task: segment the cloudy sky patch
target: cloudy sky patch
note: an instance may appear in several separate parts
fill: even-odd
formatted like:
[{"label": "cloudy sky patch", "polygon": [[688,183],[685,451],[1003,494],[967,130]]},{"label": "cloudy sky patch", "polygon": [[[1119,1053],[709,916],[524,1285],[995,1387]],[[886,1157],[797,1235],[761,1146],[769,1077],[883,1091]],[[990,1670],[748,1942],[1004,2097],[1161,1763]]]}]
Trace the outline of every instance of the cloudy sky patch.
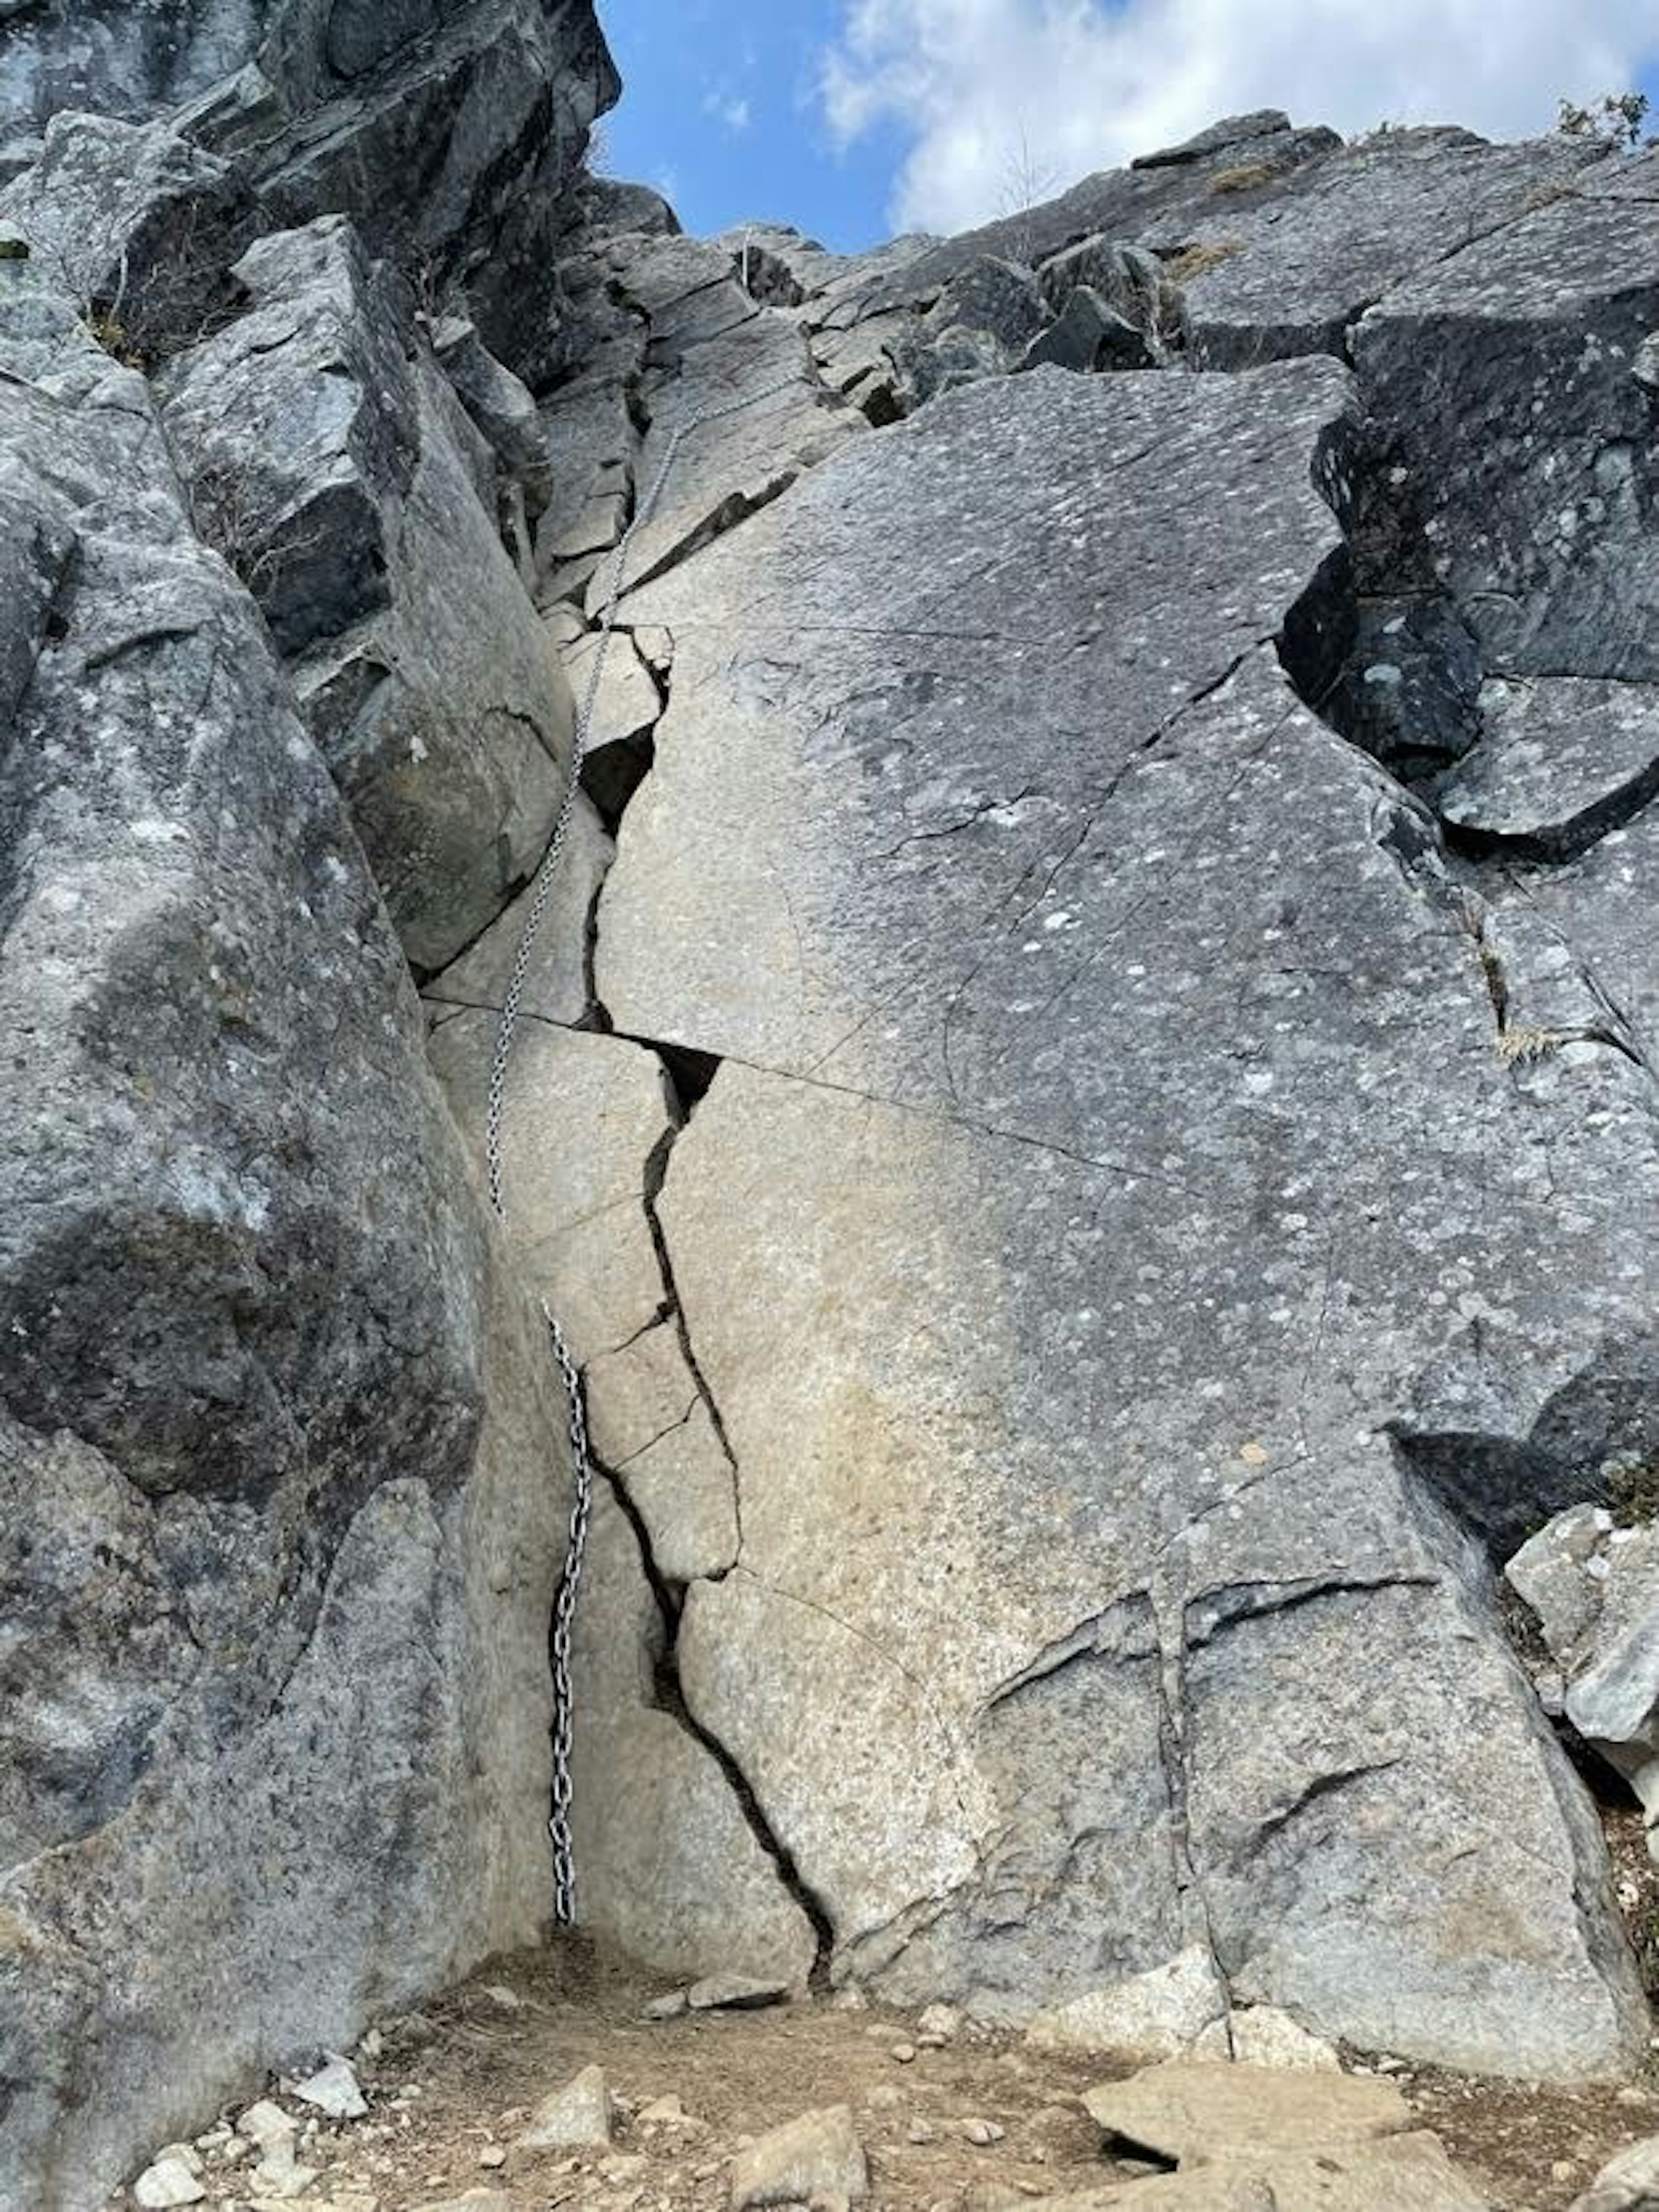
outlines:
[{"label": "cloudy sky patch", "polygon": [[1584,101],[1644,83],[1659,104],[1659,0],[599,0],[628,88],[607,136],[617,173],[648,177],[672,168],[686,226],[704,234],[756,217],[789,221],[844,251],[869,246],[899,228],[957,229],[1005,210],[1038,185],[1058,190],[1084,173],[1186,136],[1222,115],[1269,105],[1352,134],[1383,122],[1455,121],[1498,137],[1535,136],[1552,127],[1561,96]]}]

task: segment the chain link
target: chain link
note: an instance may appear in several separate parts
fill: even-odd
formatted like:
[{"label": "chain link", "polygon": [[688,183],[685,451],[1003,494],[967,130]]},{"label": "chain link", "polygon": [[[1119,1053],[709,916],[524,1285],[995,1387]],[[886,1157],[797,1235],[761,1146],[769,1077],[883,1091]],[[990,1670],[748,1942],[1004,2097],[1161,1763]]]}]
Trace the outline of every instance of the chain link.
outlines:
[{"label": "chain link", "polygon": [[[610,556],[605,573],[596,649],[574,726],[570,757],[560,805],[534,878],[526,915],[502,1004],[489,1080],[485,1139],[489,1198],[496,1214],[505,1221],[503,1129],[507,1089],[520,1003],[574,810],[626,564],[634,539],[653,517],[684,441],[693,432],[805,384],[799,371],[737,399],[691,412],[675,427],[649,489]],[[576,1916],[575,1869],[570,1824],[574,1709],[571,1659],[574,1619],[592,1504],[593,1476],[580,1372],[550,1306],[542,1301],[542,1310],[566,1395],[574,1490],[565,1557],[555,1598],[550,1645],[554,1698],[552,1733],[553,1782],[549,1828],[553,1847],[556,1921],[560,1927],[574,1926]]]}]

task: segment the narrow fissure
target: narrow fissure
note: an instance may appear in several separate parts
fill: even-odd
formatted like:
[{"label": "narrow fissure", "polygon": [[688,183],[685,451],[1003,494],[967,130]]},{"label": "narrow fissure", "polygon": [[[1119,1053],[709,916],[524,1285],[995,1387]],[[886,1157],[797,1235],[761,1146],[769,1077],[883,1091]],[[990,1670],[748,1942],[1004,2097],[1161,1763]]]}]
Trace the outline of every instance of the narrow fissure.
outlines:
[{"label": "narrow fissure", "polygon": [[613,1470],[596,1461],[595,1467],[635,1535],[643,1570],[663,1625],[663,1647],[653,1665],[653,1692],[656,1709],[668,1716],[715,1763],[757,1844],[776,1870],[779,1880],[814,1932],[815,1952],[808,1986],[817,1995],[828,1991],[835,1939],[834,1925],[823,1903],[803,1878],[794,1857],[768,1820],[753,1789],[730,1750],[691,1711],[685,1698],[678,1666],[678,1644],[684,1595],[663,1577],[657,1565],[648,1529],[623,1482]]},{"label": "narrow fissure", "polygon": [[[719,1404],[697,1358],[676,1277],[659,1206],[673,1150],[695,1108],[696,1097],[688,1103],[684,1094],[678,1094],[681,1118],[660,1139],[646,1162],[643,1197],[644,1210],[663,1283],[665,1304],[672,1312],[685,1366],[709,1419],[711,1428],[730,1470],[739,1559],[742,1555],[744,1534],[740,1472]],[[719,1062],[709,1063],[708,1082]],[[707,1055],[692,1055],[694,1060],[707,1060]]]},{"label": "narrow fissure", "polygon": [[1218,1948],[1208,1901],[1191,1849],[1187,1764],[1186,1692],[1187,1609],[1185,1598],[1176,1594],[1172,1600],[1147,1592],[1156,1644],[1154,1680],[1158,1702],[1158,1744],[1168,1801],[1173,1877],[1182,1916],[1183,1944],[1198,1942],[1207,1954],[1224,2008],[1223,2020],[1230,2059],[1237,2056],[1232,2027],[1232,1998],[1230,1980]]}]

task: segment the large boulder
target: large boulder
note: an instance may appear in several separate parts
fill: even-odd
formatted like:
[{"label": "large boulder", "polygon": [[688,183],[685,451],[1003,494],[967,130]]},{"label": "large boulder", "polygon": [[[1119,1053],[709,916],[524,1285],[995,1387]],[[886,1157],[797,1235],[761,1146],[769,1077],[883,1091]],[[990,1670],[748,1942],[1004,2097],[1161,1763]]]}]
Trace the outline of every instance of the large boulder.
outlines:
[{"label": "large boulder", "polygon": [[538,862],[559,800],[574,711],[562,663],[500,540],[495,508],[495,461],[414,327],[404,289],[368,254],[343,217],[261,240],[237,266],[252,311],[168,366],[158,382],[167,431],[185,467],[197,523],[250,585],[292,670],[315,738],[340,781],[411,963],[436,970],[490,923]]},{"label": "large boulder", "polygon": [[35,272],[78,303],[114,351],[150,364],[188,346],[228,312],[235,295],[229,269],[252,237],[256,220],[251,195],[231,167],[188,143],[164,121],[139,125],[90,114],[64,112],[52,118],[36,160],[0,191],[0,214],[27,240]]},{"label": "large boulder", "polygon": [[1403,472],[1400,505],[1415,555],[1391,580],[1395,587],[1449,590],[1460,599],[1480,641],[1486,675],[1511,678],[1571,676],[1650,684],[1659,680],[1659,550],[1651,523],[1659,477],[1656,395],[1637,374],[1642,346],[1659,321],[1659,229],[1616,195],[1562,188],[1530,212],[1476,239],[1392,291],[1358,324],[1353,358],[1391,467]]},{"label": "large boulder", "polygon": [[[1272,641],[1316,691],[1340,642],[1340,507],[1352,478],[1349,380],[1334,362],[1235,375],[1083,380],[1043,371],[941,399],[901,428],[848,446],[732,534],[628,597],[623,619],[672,631],[676,654],[656,768],[631,803],[599,912],[597,988],[616,1029],[702,1068],[708,1088],[665,1162],[654,1211],[687,1345],[733,1463],[741,1544],[733,1570],[691,1581],[672,1659],[692,1719],[729,1757],[830,1930],[832,1972],[904,1999],[948,1995],[1011,2019],[1114,1986],[1200,1946],[1224,1999],[1276,2003],[1318,2032],[1468,2067],[1581,2077],[1617,2069],[1643,2046],[1645,2017],[1612,1904],[1597,1825],[1498,1630],[1487,1563],[1516,1514],[1553,1510],[1570,1469],[1516,1451],[1496,1522],[1458,1473],[1565,1393],[1592,1404],[1650,1331],[1658,1167],[1643,1077],[1620,1054],[1587,1044],[1540,1073],[1504,1064],[1472,909],[1445,878],[1421,812],[1297,702]],[[1659,1421],[1659,1395],[1638,1386],[1625,1401],[1620,1437]]]},{"label": "large boulder", "polygon": [[618,96],[619,81],[587,0],[160,0],[140,9],[105,1],[32,0],[9,10],[0,60],[0,137],[38,127],[68,106],[140,122],[180,110],[184,128],[210,150],[225,154],[265,205],[272,225],[295,227],[330,210],[352,214],[379,252],[392,253],[440,291],[465,286],[488,344],[513,364],[545,374],[559,359],[556,244],[568,225],[590,125]]},{"label": "large boulder", "polygon": [[67,2212],[99,2202],[140,2154],[281,2065],[350,2040],[375,2011],[410,2001],[500,1947],[532,1939],[549,1906],[546,1630],[566,1487],[556,1389],[538,1322],[507,1277],[459,1144],[423,1066],[420,1010],[362,850],[246,592],[192,533],[150,397],[40,293],[0,289],[0,999],[9,1042],[0,1080],[0,2200]]}]

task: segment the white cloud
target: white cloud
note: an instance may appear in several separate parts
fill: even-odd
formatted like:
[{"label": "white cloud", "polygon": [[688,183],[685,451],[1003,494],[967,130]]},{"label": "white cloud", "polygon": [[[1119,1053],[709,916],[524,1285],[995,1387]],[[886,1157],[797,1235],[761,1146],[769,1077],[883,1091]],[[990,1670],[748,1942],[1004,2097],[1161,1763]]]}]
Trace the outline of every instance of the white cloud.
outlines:
[{"label": "white cloud", "polygon": [[1024,167],[1061,183],[1189,135],[1222,115],[1269,106],[1351,132],[1382,122],[1456,122],[1497,137],[1533,135],[1550,127],[1559,96],[1586,99],[1633,84],[1643,64],[1659,56],[1652,0],[848,0],[840,41],[825,58],[819,90],[832,131],[845,144],[883,124],[896,124],[911,142],[895,184],[890,212],[898,227],[952,231],[991,217],[1016,198],[1014,173]]},{"label": "white cloud", "polygon": [[751,120],[750,105],[747,97],[730,94],[720,91],[711,91],[703,100],[703,111],[716,120],[727,132],[736,135],[746,131]]}]

